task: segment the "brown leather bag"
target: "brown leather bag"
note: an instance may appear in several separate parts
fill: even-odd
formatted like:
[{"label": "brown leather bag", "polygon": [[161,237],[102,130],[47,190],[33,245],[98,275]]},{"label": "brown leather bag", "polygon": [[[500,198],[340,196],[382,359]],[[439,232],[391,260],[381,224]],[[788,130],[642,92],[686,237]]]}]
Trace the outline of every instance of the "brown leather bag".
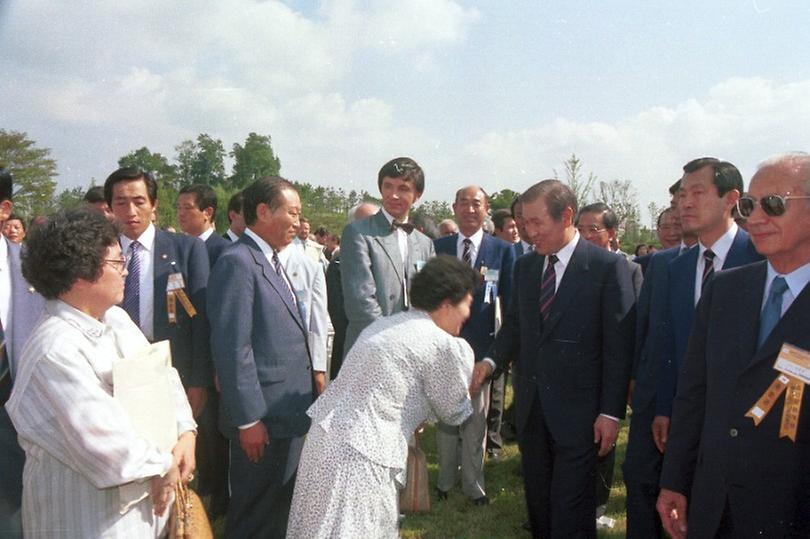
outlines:
[{"label": "brown leather bag", "polygon": [[430,504],[428,474],[426,456],[420,445],[420,437],[418,432],[414,434],[415,440],[415,447],[408,447],[407,472],[407,479],[405,488],[400,492],[400,511],[407,513],[420,512],[430,512]]},{"label": "brown leather bag", "polygon": [[172,539],[213,539],[213,533],[211,525],[200,497],[191,489],[181,482],[175,489],[175,501],[169,524],[170,532],[168,536]]}]

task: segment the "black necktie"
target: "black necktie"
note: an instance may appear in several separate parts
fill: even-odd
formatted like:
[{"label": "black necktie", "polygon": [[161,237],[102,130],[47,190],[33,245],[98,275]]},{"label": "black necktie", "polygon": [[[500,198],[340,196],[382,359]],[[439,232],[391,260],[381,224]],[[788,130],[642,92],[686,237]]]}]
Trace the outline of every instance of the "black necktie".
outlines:
[{"label": "black necktie", "polygon": [[706,249],[703,254],[704,258],[704,267],[702,276],[702,280],[701,289],[705,288],[706,284],[713,274],[714,272],[714,266],[713,261],[716,255],[711,249]]},{"label": "black necktie", "polygon": [[540,293],[540,309],[542,320],[546,322],[555,297],[556,279],[555,265],[558,260],[557,255],[549,255],[547,267],[542,277]]},{"label": "black necktie", "polygon": [[468,237],[463,240],[463,248],[462,261],[468,265],[472,266],[471,252],[471,248],[472,242]]},{"label": "black necktie", "polygon": [[396,230],[398,228],[409,234],[415,229],[415,225],[412,223],[405,223],[394,220],[392,223],[392,230]]}]

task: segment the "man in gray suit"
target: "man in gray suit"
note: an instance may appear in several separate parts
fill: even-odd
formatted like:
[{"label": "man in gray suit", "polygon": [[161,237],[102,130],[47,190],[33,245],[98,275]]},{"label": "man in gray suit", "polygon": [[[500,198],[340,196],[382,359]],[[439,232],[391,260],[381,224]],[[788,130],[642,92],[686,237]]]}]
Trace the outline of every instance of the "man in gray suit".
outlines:
[{"label": "man in gray suit", "polygon": [[378,172],[378,187],[382,196],[382,209],[377,214],[351,223],[344,231],[341,243],[341,258],[342,264],[341,279],[346,313],[349,323],[347,328],[344,355],[348,352],[362,330],[379,317],[392,315],[409,308],[408,292],[411,278],[429,258],[436,256],[433,244],[429,238],[414,228],[413,224],[409,222],[409,213],[412,206],[421,196],[424,190],[424,173],[415,161],[406,157],[398,157],[386,163]]},{"label": "man in gray suit", "polygon": [[305,413],[314,400],[311,361],[307,328],[301,316],[293,285],[282,265],[280,255],[295,237],[301,209],[298,193],[290,182],[278,177],[269,177],[257,181],[245,189],[243,209],[247,227],[236,243],[221,254],[210,277],[207,300],[211,310],[210,318],[212,354],[220,384],[226,434],[230,440],[230,476],[231,496],[226,531],[228,537],[284,538],[299,458],[310,421]]},{"label": "man in gray suit", "polygon": [[[11,393],[16,367],[25,344],[42,311],[44,300],[27,282],[22,275],[20,259],[20,245],[11,243],[0,235],[0,342],[4,343],[0,353],[0,537],[22,537],[20,515],[24,453],[17,443],[17,435],[6,411],[5,404]],[[0,224],[11,216],[13,182],[11,173],[0,168]]]}]

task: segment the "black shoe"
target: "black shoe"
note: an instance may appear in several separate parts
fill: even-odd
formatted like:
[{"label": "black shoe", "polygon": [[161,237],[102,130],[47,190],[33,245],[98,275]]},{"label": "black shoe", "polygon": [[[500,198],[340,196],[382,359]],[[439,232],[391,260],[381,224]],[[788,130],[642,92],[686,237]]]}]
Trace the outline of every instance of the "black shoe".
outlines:
[{"label": "black shoe", "polygon": [[437,499],[441,501],[442,500],[446,500],[448,497],[448,492],[442,490],[436,487],[435,491]]},{"label": "black shoe", "polygon": [[489,504],[490,502],[487,496],[485,495],[480,497],[473,500],[472,501],[475,506],[484,506]]}]

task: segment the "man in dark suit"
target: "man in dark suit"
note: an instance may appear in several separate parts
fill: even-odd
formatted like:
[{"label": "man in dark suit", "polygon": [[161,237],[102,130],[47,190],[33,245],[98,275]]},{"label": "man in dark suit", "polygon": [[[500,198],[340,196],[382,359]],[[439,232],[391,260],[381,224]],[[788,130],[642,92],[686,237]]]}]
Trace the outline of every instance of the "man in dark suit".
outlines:
[{"label": "man in dark suit", "polygon": [[[28,283],[22,275],[20,256],[20,246],[9,241],[0,234],[0,312],[0,340],[4,345],[0,350],[0,537],[22,537],[20,512],[22,489],[22,478],[25,456],[17,441],[17,434],[5,409],[5,404],[10,395],[17,366],[24,346],[42,311],[44,300]],[[0,168],[0,226],[12,213],[13,178],[9,171]]]},{"label": "man in dark suit", "polygon": [[[121,229],[120,239],[122,250],[128,258],[128,273],[125,284],[125,296],[122,305],[150,342],[170,340],[173,365],[178,371],[195,418],[200,415],[213,382],[213,368],[210,355],[209,330],[205,307],[205,295],[210,269],[205,244],[198,238],[166,232],[156,228],[150,220],[157,207],[157,183],[151,173],[136,167],[125,167],[113,172],[106,180],[104,186],[105,196]],[[176,298],[181,292],[189,301],[187,306],[180,299],[169,300],[171,294]]]},{"label": "man in dark suit", "polygon": [[225,534],[231,537],[284,538],[299,458],[310,422],[305,412],[314,400],[312,368],[306,328],[297,305],[292,284],[283,268],[277,252],[290,244],[295,236],[301,209],[300,199],[293,185],[282,178],[268,177],[257,181],[244,190],[244,211],[247,228],[238,241],[221,255],[212,272],[208,297],[211,316],[211,338],[214,360],[219,378],[231,458],[231,500]]},{"label": "man in dark suit", "polygon": [[[675,207],[670,207],[663,210],[657,218],[656,231],[658,238],[663,250],[669,249],[676,246],[680,245],[683,235],[679,216]],[[641,266],[642,272],[646,272],[647,266],[654,253],[650,253],[646,255],[637,257],[633,260]]]},{"label": "man in dark suit", "polygon": [[493,344],[493,361],[487,358],[474,367],[471,391],[475,393],[496,365],[501,369],[512,361],[515,396],[515,415],[531,529],[534,537],[596,537],[595,477],[597,454],[605,455],[613,447],[625,412],[631,360],[625,334],[631,321],[634,298],[628,267],[619,257],[582,240],[573,223],[578,208],[575,195],[568,186],[557,180],[545,180],[529,188],[521,197],[526,230],[536,249],[516,262],[509,305],[503,325]]},{"label": "man in dark suit", "polygon": [[411,279],[424,263],[435,254],[433,243],[428,237],[414,228],[414,224],[409,221],[410,209],[424,191],[424,174],[420,166],[411,158],[399,157],[387,162],[378,173],[378,185],[382,198],[382,210],[373,216],[353,222],[344,229],[341,245],[341,274],[342,290],[345,298],[344,307],[349,322],[344,347],[344,358],[362,330],[381,316],[389,316],[409,308],[408,292]]},{"label": "man in dark suit", "polygon": [[236,242],[244,231],[245,227],[245,224],[243,212],[243,196],[241,190],[232,196],[229,201],[227,210],[228,212],[229,228],[223,235],[224,238],[234,242]]},{"label": "man in dark suit", "polygon": [[[459,233],[435,240],[436,253],[455,256],[475,269],[482,275],[481,283],[475,291],[469,319],[462,327],[460,335],[472,346],[476,361],[482,360],[492,344],[496,328],[496,312],[508,303],[514,260],[514,255],[511,244],[485,233],[482,226],[488,211],[488,200],[483,190],[477,186],[468,186],[457,191],[453,207],[455,217],[459,227]],[[486,505],[490,501],[486,495],[484,476],[484,454],[487,436],[487,417],[489,397],[489,388],[487,383],[473,399],[473,415],[459,427],[439,423],[436,434],[439,465],[437,492],[440,499],[447,498],[447,493],[456,483],[456,472],[459,466],[459,452],[461,457],[462,492],[477,505]]]},{"label": "man in dark suit", "polygon": [[[196,454],[199,480],[198,490],[201,495],[210,495],[209,513],[212,518],[216,518],[226,513],[228,504],[228,444],[217,426],[219,411],[219,395],[215,388],[209,388],[208,395],[202,411],[196,419],[198,423],[198,437],[196,447]],[[187,235],[197,237],[205,243],[211,268],[224,249],[232,245],[232,242],[216,234],[214,226],[217,208],[217,195],[212,187],[202,184],[194,184],[181,187],[177,201],[177,215],[180,228]]]},{"label": "man in dark suit", "polygon": [[[344,353],[344,345],[348,321],[344,308],[344,303],[341,280],[341,271],[340,252],[338,249],[334,254],[326,271],[327,307],[334,332],[330,360],[330,380],[336,378],[340,370]],[[380,209],[376,204],[365,202],[357,205],[350,212],[350,222],[365,218],[377,213]]]},{"label": "man in dark suit", "polygon": [[[761,399],[780,374],[773,365],[783,343],[810,351],[810,333],[806,330],[810,307],[810,203],[805,199],[810,198],[810,155],[797,153],[776,157],[761,165],[752,179],[748,195],[740,199],[738,208],[747,221],[756,248],[768,260],[717,274],[708,285],[700,301],[694,327],[681,372],[673,411],[671,432],[664,459],[658,509],[667,531],[675,538],[694,537],[810,537],[810,425],[806,419],[810,396],[788,389],[772,400],[770,412],[756,413],[754,405],[765,406]],[[795,398],[802,412],[793,428],[782,432],[782,419],[788,396]]]},{"label": "man in dark suit", "polygon": [[[579,212],[576,219],[576,225],[581,237],[593,244],[621,257],[627,266],[632,278],[634,298],[638,299],[643,281],[641,266],[625,257],[623,253],[612,250],[611,245],[617,238],[619,222],[618,216],[606,203],[597,202],[583,207]],[[613,482],[616,452],[614,447],[610,452],[598,459],[597,474],[597,517],[601,517],[605,514]],[[628,347],[632,350],[634,345],[635,332],[628,332]]]},{"label": "man in dark suit", "polygon": [[695,308],[704,286],[716,271],[744,265],[761,259],[754,249],[747,233],[734,223],[731,211],[743,190],[743,179],[734,164],[708,157],[693,160],[686,164],[678,196],[678,208],[684,232],[695,234],[699,239],[697,247],[672,260],[668,266],[668,279],[666,306],[667,311],[661,338],[652,343],[652,354],[661,364],[657,382],[655,416],[652,426],[653,440],[663,454],[667,441],[672,405],[676,390],[678,372],[685,353],[694,319]]}]

